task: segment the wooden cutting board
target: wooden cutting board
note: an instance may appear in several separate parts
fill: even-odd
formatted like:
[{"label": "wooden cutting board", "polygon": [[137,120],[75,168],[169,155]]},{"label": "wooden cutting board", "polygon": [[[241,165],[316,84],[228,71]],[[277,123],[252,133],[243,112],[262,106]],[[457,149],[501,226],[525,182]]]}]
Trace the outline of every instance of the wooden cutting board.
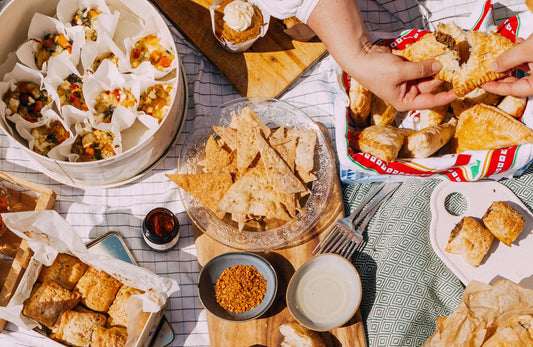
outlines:
[{"label": "wooden cutting board", "polygon": [[[262,318],[246,322],[229,322],[207,313],[207,320],[211,346],[279,346],[283,338],[279,330],[280,325],[294,320],[286,305],[285,298],[287,287],[290,279],[297,269],[313,256],[312,251],[322,236],[333,222],[344,215],[344,208],[341,187],[338,177],[335,173],[335,181],[331,201],[326,211],[308,237],[292,246],[282,249],[259,254],[267,259],[273,266],[277,272],[279,284],[275,302]],[[328,332],[322,332],[321,335],[327,346],[344,346],[367,347],[365,331],[359,310],[356,314],[346,325]],[[199,264],[202,266],[215,256],[223,253],[235,251],[235,249],[222,245],[197,229],[195,229],[195,242]],[[325,134],[329,137],[326,129]]]},{"label": "wooden cutting board", "polygon": [[151,0],[176,26],[179,30],[203,52],[206,57],[214,63],[229,82],[233,84],[239,93],[243,96],[255,96],[276,97],[280,95],[310,66],[326,53],[325,45],[316,38],[309,42],[301,42],[293,40],[283,32],[283,27],[277,19],[271,18],[269,29],[265,37],[258,39],[248,51],[241,53],[231,53],[222,48],[212,33],[209,9],[213,0]]}]

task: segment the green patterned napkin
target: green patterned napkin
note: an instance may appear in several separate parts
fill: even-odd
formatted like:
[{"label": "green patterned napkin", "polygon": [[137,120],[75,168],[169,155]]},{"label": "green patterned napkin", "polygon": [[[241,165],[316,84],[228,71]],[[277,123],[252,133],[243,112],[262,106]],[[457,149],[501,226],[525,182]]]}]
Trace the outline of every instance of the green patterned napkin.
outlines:
[{"label": "green patterned napkin", "polygon": [[[429,231],[431,216],[429,201],[434,188],[441,182],[439,180],[414,180],[403,183],[390,199],[381,206],[368,226],[361,252],[354,255],[354,263],[361,276],[363,287],[363,295],[361,310],[366,329],[369,346],[420,346],[434,333],[436,317],[451,315],[461,300],[464,288],[459,280],[435,254],[430,244]],[[511,190],[533,211],[533,164],[521,177],[499,181]],[[349,185],[343,187],[345,208],[347,213],[359,205],[370,188],[370,184],[364,185]]]}]

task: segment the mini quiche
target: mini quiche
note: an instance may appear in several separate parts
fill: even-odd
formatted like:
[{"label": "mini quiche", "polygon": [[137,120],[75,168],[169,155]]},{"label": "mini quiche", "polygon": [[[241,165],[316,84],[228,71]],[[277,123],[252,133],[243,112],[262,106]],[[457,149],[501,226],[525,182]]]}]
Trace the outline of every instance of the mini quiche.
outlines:
[{"label": "mini quiche", "polygon": [[110,132],[99,130],[98,129],[78,137],[74,143],[72,149],[72,153],[80,155],[77,161],[84,162],[100,160],[112,157],[116,154],[113,147],[114,135]]},{"label": "mini quiche", "polygon": [[109,52],[95,58],[92,68],[95,72],[104,60],[109,59],[114,65],[118,67],[118,58],[113,52]]},{"label": "mini quiche", "polygon": [[41,89],[38,85],[32,82],[18,81],[14,90],[10,90],[4,94],[3,99],[12,114],[18,114],[28,122],[34,123],[40,120],[42,116],[41,111],[45,106],[51,102],[51,99],[48,93],[45,89]]},{"label": "mini quiche", "polygon": [[73,18],[71,24],[75,26],[78,25],[85,27],[85,41],[96,41],[97,37],[96,25],[97,17],[102,12],[95,9],[86,8],[84,9],[78,9],[75,13]]},{"label": "mini quiche", "polygon": [[35,141],[34,142],[33,151],[39,154],[44,155],[48,154],[49,151],[69,138],[70,132],[66,130],[62,123],[56,120],[47,125],[43,125],[32,129],[31,134]]},{"label": "mini quiche", "polygon": [[48,61],[50,57],[58,55],[65,51],[72,52],[72,42],[67,39],[63,34],[47,34],[42,40],[38,42],[35,52],[35,62],[39,69],[41,69],[44,63]]},{"label": "mini quiche", "polygon": [[112,90],[105,90],[100,93],[96,98],[95,103],[95,119],[96,123],[110,123],[111,121],[114,110],[120,105],[124,106],[126,108],[130,108],[135,106],[136,100],[135,96],[131,92],[130,90],[123,88],[116,88]]},{"label": "mini quiche", "polygon": [[82,90],[83,83],[81,78],[77,75],[73,73],[69,75],[61,85],[57,89],[58,94],[60,99],[61,106],[70,105],[74,106],[74,107],[83,111],[88,111],[88,108],[85,102]]},{"label": "mini quiche", "polygon": [[149,61],[158,71],[162,71],[167,68],[170,67],[175,57],[170,51],[166,49],[159,43],[160,39],[156,36],[151,34],[142,38],[136,42],[130,56],[130,63],[133,68],[137,68],[143,61]]},{"label": "mini quiche", "polygon": [[170,100],[173,87],[167,84],[155,84],[157,85],[150,86],[140,97],[138,110],[143,112],[155,118],[160,122],[162,121],[168,112],[171,100]]}]

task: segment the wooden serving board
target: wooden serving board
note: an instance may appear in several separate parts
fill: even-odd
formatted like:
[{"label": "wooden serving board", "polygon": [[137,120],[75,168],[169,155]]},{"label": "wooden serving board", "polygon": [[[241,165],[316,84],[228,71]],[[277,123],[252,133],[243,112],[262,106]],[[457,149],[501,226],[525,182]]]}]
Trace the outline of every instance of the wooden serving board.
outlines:
[{"label": "wooden serving board", "polygon": [[[0,252],[13,260],[8,260],[0,259],[0,306],[5,306],[9,301],[25,271],[33,254],[26,241],[21,239],[6,228],[0,235]],[[6,187],[10,195],[12,212],[52,209],[56,198],[56,194],[53,190],[15,176],[0,171],[0,179],[7,182]],[[0,319],[0,333],[3,329],[6,322]]]},{"label": "wooden serving board", "polygon": [[[295,271],[309,259],[313,256],[312,251],[322,236],[337,219],[344,216],[344,208],[341,188],[337,173],[336,177],[331,200],[326,211],[308,237],[294,245],[282,249],[259,254],[266,258],[274,267],[278,276],[278,290],[275,302],[266,314],[258,319],[245,322],[228,322],[208,313],[207,320],[211,346],[279,346],[283,338],[279,330],[280,325],[287,322],[295,321],[286,305],[285,297],[288,284]],[[344,346],[363,347],[367,346],[365,333],[360,311],[357,311],[356,315],[346,325],[328,332],[322,332],[321,335],[327,346]],[[215,256],[236,250],[223,245],[195,228],[195,242],[199,264],[202,266]],[[326,129],[325,134],[329,138]],[[335,167],[331,168],[336,171]]]},{"label": "wooden serving board", "polygon": [[326,53],[326,49],[323,43],[316,38],[308,42],[301,42],[293,40],[283,32],[283,27],[277,19],[271,17],[269,29],[266,36],[257,40],[250,49],[242,53],[231,53],[222,48],[212,32],[209,10],[213,0],[151,0],[175,25],[180,31],[202,51],[204,55],[216,65],[229,82],[233,84],[242,96],[255,96],[276,97],[280,95],[310,66]]}]

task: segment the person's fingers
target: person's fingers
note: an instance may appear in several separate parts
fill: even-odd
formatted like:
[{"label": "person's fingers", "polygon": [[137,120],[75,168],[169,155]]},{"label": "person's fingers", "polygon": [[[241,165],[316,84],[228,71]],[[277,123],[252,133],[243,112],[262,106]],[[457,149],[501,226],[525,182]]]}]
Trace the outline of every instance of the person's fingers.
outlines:
[{"label": "person's fingers", "polygon": [[436,94],[428,93],[419,94],[415,96],[411,99],[406,99],[405,102],[409,104],[409,109],[415,109],[422,110],[449,104],[455,100],[456,100],[456,96],[454,90],[442,92]]},{"label": "person's fingers", "polygon": [[423,79],[434,75],[440,71],[442,67],[441,63],[435,60],[425,60],[427,61],[415,62],[402,61],[401,66],[399,70],[400,78],[405,81]]},{"label": "person's fingers", "polygon": [[420,93],[424,94],[425,93],[430,93],[434,91],[441,85],[445,82],[444,81],[432,78],[428,79],[422,80],[420,80],[418,84],[418,88],[420,92]]},{"label": "person's fingers", "polygon": [[533,95],[533,78],[526,78],[518,79],[514,77],[509,77],[502,80],[488,82],[482,85],[482,88],[488,92],[500,95],[511,95],[519,97],[527,97]]},{"label": "person's fingers", "polygon": [[527,58],[533,56],[533,45],[525,43],[522,43],[506,51],[497,57],[490,67],[492,71],[499,72],[504,72],[524,64],[528,62],[532,58]]}]

